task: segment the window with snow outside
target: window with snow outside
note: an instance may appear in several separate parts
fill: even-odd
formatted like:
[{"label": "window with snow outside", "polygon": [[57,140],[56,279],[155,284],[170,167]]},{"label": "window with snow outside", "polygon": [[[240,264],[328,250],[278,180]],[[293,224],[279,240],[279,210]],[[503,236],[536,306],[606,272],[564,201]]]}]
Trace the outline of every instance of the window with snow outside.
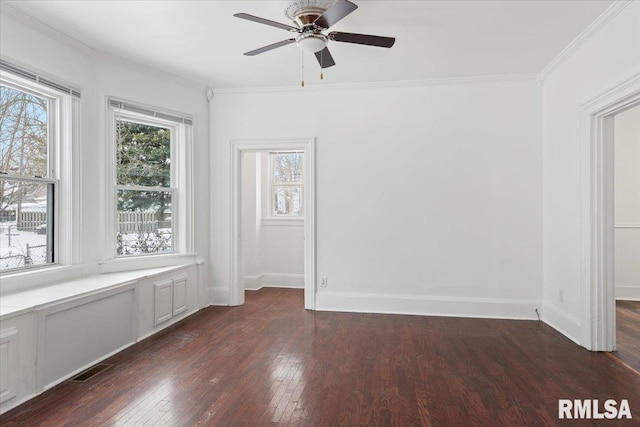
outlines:
[{"label": "window with snow outside", "polygon": [[51,113],[55,100],[38,93],[38,85],[34,83],[25,87],[18,87],[2,80],[0,84],[0,272],[25,269],[54,263],[54,245],[55,199],[57,182],[55,178],[55,146],[52,135],[57,127],[53,119],[57,116]]}]

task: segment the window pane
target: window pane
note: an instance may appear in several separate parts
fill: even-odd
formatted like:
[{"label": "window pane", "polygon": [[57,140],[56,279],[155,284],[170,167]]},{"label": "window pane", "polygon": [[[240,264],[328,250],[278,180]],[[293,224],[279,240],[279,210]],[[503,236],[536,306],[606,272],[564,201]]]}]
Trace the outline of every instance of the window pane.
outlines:
[{"label": "window pane", "polygon": [[52,203],[53,184],[43,183],[29,183],[0,179],[0,271],[52,263],[52,255],[50,234],[52,229],[51,225]]},{"label": "window pane", "polygon": [[117,190],[117,198],[117,255],[134,255],[168,252],[173,251],[172,230],[172,192],[123,190]]},{"label": "window pane", "polygon": [[273,186],[273,215],[302,215],[302,190],[300,186]]},{"label": "window pane", "polygon": [[167,187],[171,186],[170,144],[171,138],[171,133],[169,129],[146,125],[118,119],[116,123],[117,137],[117,185],[124,185],[155,186]]},{"label": "window pane", "polygon": [[284,153],[282,154],[274,154],[274,182],[279,183],[301,183],[303,177],[302,173],[303,153]]},{"label": "window pane", "polygon": [[48,105],[47,100],[4,85],[0,85],[0,172],[13,175],[35,177],[47,177],[47,109]]}]

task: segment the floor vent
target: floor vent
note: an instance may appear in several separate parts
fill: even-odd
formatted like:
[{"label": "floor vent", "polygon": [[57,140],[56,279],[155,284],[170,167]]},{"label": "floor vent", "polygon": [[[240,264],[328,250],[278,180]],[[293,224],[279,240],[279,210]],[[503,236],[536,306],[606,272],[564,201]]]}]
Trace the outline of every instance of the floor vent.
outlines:
[{"label": "floor vent", "polygon": [[98,364],[93,366],[73,377],[68,381],[75,382],[85,382],[97,375],[105,371],[115,365],[111,364]]}]

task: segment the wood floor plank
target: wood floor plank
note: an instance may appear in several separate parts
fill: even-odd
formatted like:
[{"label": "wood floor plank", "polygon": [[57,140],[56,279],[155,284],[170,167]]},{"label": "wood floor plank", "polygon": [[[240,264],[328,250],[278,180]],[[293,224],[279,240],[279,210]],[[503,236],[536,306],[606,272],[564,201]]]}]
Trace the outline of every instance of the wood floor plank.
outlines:
[{"label": "wood floor plank", "polygon": [[616,330],[617,334],[616,337],[617,351],[613,355],[637,372],[640,372],[640,301],[616,301]]},{"label": "wood floor plank", "polygon": [[[304,310],[302,289],[264,289],[247,293],[244,307],[210,307],[104,361],[115,366],[85,383],[64,382],[0,417],[0,426],[107,426],[259,426],[276,424],[290,426],[493,426],[558,425],[558,399],[629,399],[634,420],[615,425],[634,425],[640,418],[640,378],[620,362],[635,363],[640,353],[638,338],[640,305],[618,304],[619,350],[613,357],[584,350],[542,322],[345,313],[312,312]],[[580,425],[600,425],[597,421],[580,420]]]}]

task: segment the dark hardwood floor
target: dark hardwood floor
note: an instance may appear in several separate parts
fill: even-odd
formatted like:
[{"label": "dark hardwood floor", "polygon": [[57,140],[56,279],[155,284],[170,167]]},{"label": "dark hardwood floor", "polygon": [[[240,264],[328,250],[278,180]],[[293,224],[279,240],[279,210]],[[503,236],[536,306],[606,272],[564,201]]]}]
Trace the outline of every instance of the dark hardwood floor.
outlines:
[{"label": "dark hardwood floor", "polygon": [[616,301],[616,336],[617,352],[612,354],[626,364],[640,375],[640,301]]},{"label": "dark hardwood floor", "polygon": [[[103,362],[116,365],[85,383],[65,382],[0,417],[2,426],[100,426],[104,425],[233,426],[257,426],[275,423],[294,426],[356,425],[371,426],[525,426],[558,425],[558,399],[629,399],[634,420],[603,423],[607,425],[634,425],[640,418],[640,376],[613,358],[581,348],[545,324],[534,321],[520,321],[321,312],[304,311],[302,290],[265,289],[247,294],[244,307],[210,307],[176,325],[129,348]],[[590,421],[567,420],[566,425],[590,425]]]}]

